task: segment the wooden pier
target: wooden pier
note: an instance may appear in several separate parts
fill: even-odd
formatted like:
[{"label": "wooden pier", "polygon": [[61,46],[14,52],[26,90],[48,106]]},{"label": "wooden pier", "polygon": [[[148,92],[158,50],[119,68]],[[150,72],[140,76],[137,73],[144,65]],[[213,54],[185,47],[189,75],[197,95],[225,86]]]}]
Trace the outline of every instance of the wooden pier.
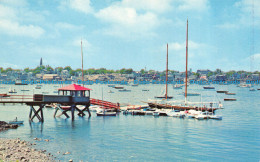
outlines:
[{"label": "wooden pier", "polygon": [[[36,116],[40,122],[44,122],[43,109],[47,104],[51,104],[55,105],[55,111],[54,116],[55,118],[57,113],[60,109],[61,113],[61,114],[57,116],[65,115],[68,119],[70,116],[66,113],[71,110],[71,115],[73,121],[74,119],[74,115],[76,110],[77,111],[79,116],[85,116],[85,115],[84,111],[88,111],[89,117],[91,116],[89,109],[90,104],[103,106],[105,108],[112,108],[119,109],[119,103],[116,104],[111,102],[99,100],[97,99],[90,99],[90,91],[91,89],[74,84],[61,88],[58,89],[58,95],[44,95],[40,94],[28,95],[9,95],[9,97],[0,97],[0,101],[3,105],[8,104],[25,104],[29,106],[30,107],[29,120],[32,121]],[[79,105],[84,106],[83,110],[79,108]],[[63,107],[66,106],[66,108]]]}]

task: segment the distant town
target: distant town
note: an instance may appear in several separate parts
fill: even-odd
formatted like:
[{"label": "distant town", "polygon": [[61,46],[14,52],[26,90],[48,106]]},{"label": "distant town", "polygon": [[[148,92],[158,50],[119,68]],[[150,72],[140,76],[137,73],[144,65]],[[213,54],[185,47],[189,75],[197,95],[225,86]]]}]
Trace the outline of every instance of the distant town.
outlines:
[{"label": "distant town", "polygon": [[[40,65],[34,69],[26,68],[22,70],[15,69],[9,68],[3,69],[5,68],[0,67],[0,81],[9,81],[18,82],[22,80],[41,80],[64,81],[68,81],[77,82],[78,80],[82,80],[82,69],[78,69],[74,70],[70,66],[53,68],[47,65],[46,66],[42,64],[42,58],[40,61]],[[96,69],[91,68],[86,70],[83,70],[84,80],[95,81],[97,80],[102,81],[125,81],[129,82],[136,81],[150,81],[154,80],[161,81],[165,81],[166,77],[166,71],[162,71],[148,70],[142,69],[139,71],[135,71],[132,69],[109,70],[104,68]],[[228,81],[235,80],[242,81],[250,80],[254,81],[259,80],[260,72],[256,71],[255,72],[239,71],[233,71],[224,72],[218,68],[214,71],[206,69],[196,70],[198,71],[194,72],[190,69],[188,72],[188,80],[202,81],[206,81],[210,80],[215,81]],[[168,81],[185,81],[185,71],[183,72],[172,70],[168,70]]]}]

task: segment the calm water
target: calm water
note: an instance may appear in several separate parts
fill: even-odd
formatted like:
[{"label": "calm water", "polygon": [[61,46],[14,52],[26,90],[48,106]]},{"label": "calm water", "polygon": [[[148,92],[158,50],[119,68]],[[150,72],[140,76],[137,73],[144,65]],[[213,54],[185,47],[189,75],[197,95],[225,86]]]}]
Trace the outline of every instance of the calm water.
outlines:
[{"label": "calm water", "polygon": [[[240,88],[233,85],[226,86],[217,85],[215,90],[228,90],[237,94],[234,96],[228,96],[224,94],[218,94],[213,90],[205,90],[200,85],[190,85],[189,90],[193,92],[198,92],[202,94],[202,101],[220,100],[224,103],[225,110],[218,110],[217,113],[223,116],[223,120],[219,121],[215,120],[210,120],[180,119],[171,117],[135,116],[119,114],[117,117],[97,117],[93,112],[91,118],[85,117],[76,117],[74,122],[68,119],[63,116],[59,118],[53,118],[54,109],[44,109],[45,122],[41,124],[35,118],[35,122],[30,125],[28,121],[29,111],[29,107],[24,105],[0,105],[0,120],[8,121],[14,119],[17,115],[18,119],[25,120],[24,125],[15,130],[9,130],[1,133],[0,137],[15,138],[21,138],[28,141],[35,142],[32,138],[50,139],[50,142],[38,141],[36,147],[44,149],[53,154],[62,160],[67,160],[72,159],[76,161],[80,160],[89,161],[196,161],[260,161],[260,91],[249,92],[249,88]],[[94,90],[90,93],[92,97],[102,99],[102,90],[103,92],[103,99],[115,102],[137,104],[145,104],[141,101],[146,101],[153,98],[156,95],[161,95],[164,85],[139,85],[138,87],[124,86],[129,89],[133,92],[120,92],[105,85],[92,85],[88,87]],[[42,89],[21,93],[22,86],[13,86],[18,92],[18,94],[28,94],[44,92],[49,92],[50,95],[57,88],[52,85],[44,85]],[[174,96],[178,100],[183,100],[184,96],[180,94],[184,90],[173,90],[170,85],[169,94]],[[223,102],[223,97],[229,98],[234,97],[238,99],[234,102]],[[63,152],[71,152],[71,155],[61,155],[57,154],[58,151]],[[188,100],[200,101],[201,97],[192,97]],[[8,92],[9,87],[5,89],[0,89],[0,93]],[[33,89],[34,85],[24,86],[25,89]],[[147,92],[143,92],[142,89],[151,89]],[[106,93],[110,90],[116,93]]]}]

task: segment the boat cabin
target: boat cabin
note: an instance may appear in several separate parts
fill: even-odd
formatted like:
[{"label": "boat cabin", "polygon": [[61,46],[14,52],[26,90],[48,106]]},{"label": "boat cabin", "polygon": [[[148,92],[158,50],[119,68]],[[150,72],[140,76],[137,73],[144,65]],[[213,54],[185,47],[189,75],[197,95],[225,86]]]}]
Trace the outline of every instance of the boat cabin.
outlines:
[{"label": "boat cabin", "polygon": [[89,101],[90,95],[90,91],[91,89],[78,85],[74,84],[64,87],[58,89],[58,95],[66,96],[70,96],[72,97],[72,101],[75,102],[84,102]]},{"label": "boat cabin", "polygon": [[34,97],[34,101],[40,101],[48,103],[67,103],[82,104],[84,105],[90,102],[90,89],[79,85],[73,84],[72,85],[66,86],[58,89],[58,95],[43,95],[35,94]]}]

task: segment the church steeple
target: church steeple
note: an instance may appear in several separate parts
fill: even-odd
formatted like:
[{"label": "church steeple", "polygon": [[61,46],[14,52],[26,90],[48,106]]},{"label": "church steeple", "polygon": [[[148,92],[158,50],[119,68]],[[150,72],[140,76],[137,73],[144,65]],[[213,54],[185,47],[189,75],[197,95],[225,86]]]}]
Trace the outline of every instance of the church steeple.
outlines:
[{"label": "church steeple", "polygon": [[42,66],[42,57],[40,60],[40,66]]}]

